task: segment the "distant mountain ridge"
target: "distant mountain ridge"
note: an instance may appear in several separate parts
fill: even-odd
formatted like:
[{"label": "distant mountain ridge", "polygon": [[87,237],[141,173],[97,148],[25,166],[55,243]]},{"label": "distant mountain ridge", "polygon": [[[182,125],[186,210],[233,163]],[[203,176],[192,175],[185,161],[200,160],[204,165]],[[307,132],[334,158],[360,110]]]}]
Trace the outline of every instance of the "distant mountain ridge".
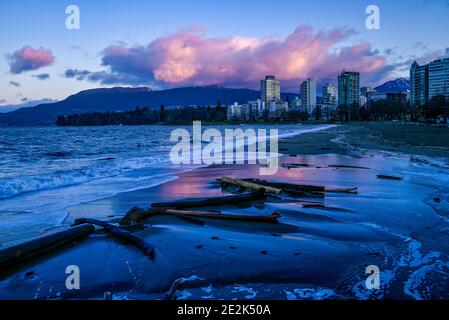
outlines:
[{"label": "distant mountain ridge", "polygon": [[24,108],[34,107],[41,104],[52,103],[54,103],[58,101],[54,99],[42,99],[40,100],[34,100],[28,101],[18,104],[13,104],[0,106],[0,113],[5,113],[14,111],[19,109]]},{"label": "distant mountain ridge", "polygon": [[[251,100],[255,100],[260,98],[260,92],[255,90],[247,89],[235,89],[225,88],[218,86],[208,86],[204,87],[186,87],[155,91],[147,87],[129,88],[124,87],[104,88],[86,90],[70,96],[64,100],[54,103],[41,104],[31,108],[20,109],[9,113],[0,114],[0,125],[8,126],[15,125],[50,125],[54,124],[58,115],[65,115],[77,113],[125,111],[137,107],[144,107],[157,108],[161,105],[167,107],[201,105],[215,105],[219,99],[222,104],[231,104],[235,102],[244,103]],[[292,98],[299,95],[288,93],[282,93],[283,100],[288,96]]]},{"label": "distant mountain ridge", "polygon": [[389,93],[396,92],[394,93],[405,92],[409,92],[410,90],[410,82],[408,79],[404,78],[398,78],[398,79],[390,81],[387,82],[379,86],[374,88],[377,92],[384,93]]}]

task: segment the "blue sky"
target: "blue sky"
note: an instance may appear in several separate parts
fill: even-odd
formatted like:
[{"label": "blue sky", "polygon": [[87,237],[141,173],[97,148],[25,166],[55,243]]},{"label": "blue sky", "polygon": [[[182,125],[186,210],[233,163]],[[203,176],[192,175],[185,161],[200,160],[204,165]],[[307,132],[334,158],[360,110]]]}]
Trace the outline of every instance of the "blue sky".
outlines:
[{"label": "blue sky", "polygon": [[[0,1],[0,105],[18,103],[22,101],[49,98],[62,99],[81,90],[103,86],[128,85],[146,85],[159,88],[181,85],[201,85],[211,81],[231,86],[249,86],[259,74],[237,81],[236,75],[220,66],[220,72],[210,66],[224,61],[228,64],[236,63],[236,69],[247,59],[262,71],[270,68],[260,67],[261,63],[273,63],[272,55],[277,54],[281,60],[290,57],[288,50],[297,50],[299,59],[308,48],[295,45],[294,41],[306,43],[308,39],[317,45],[316,50],[329,51],[318,67],[310,54],[295,76],[280,65],[272,68],[285,78],[290,90],[304,76],[321,76],[332,81],[333,74],[327,74],[324,69],[332,69],[333,60],[338,61],[338,67],[352,68],[342,54],[334,55],[342,48],[351,47],[351,57],[365,58],[364,65],[380,63],[383,58],[384,63],[364,79],[365,84],[375,85],[390,77],[407,76],[407,62],[414,59],[424,62],[445,54],[449,44],[449,0],[368,1],[358,0],[323,1],[281,0],[238,0],[144,1],[140,0],[116,1],[46,1]],[[55,61],[48,65],[15,74],[11,72],[11,55],[25,46],[51,51]],[[366,30],[365,25],[365,7],[371,3],[380,7],[381,30]],[[81,30],[70,30],[65,29],[65,7],[72,4],[77,5],[81,12]],[[167,52],[167,45],[185,44],[194,41],[195,58],[190,57],[190,52]],[[351,30],[350,35],[335,37],[319,35],[320,30],[329,31],[338,29]],[[251,46],[251,54],[233,41],[235,36]],[[221,55],[219,49],[230,45],[233,56]],[[355,54],[358,44],[370,44],[359,55]],[[84,75],[68,76],[67,70],[84,71]],[[311,30],[294,33],[298,26],[310,26]],[[175,63],[176,75],[167,69]],[[331,44],[318,44],[325,37]],[[37,75],[46,75],[50,78],[42,80]],[[190,63],[195,64],[195,69],[185,67]],[[283,41],[293,35],[297,40]],[[161,43],[154,41],[162,37],[166,41]],[[105,53],[105,49],[112,47],[112,53]],[[137,63],[142,63],[142,70],[138,70]],[[266,39],[276,39],[266,44]],[[282,48],[271,51],[274,46]]]}]

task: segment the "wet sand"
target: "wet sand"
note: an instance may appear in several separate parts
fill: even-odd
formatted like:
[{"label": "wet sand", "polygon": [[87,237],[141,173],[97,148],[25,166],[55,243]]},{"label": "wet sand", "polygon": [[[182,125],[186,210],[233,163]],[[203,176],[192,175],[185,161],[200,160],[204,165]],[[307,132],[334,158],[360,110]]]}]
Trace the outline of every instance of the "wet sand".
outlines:
[{"label": "wet sand", "polygon": [[[147,207],[153,202],[195,197],[214,196],[228,194],[215,179],[222,177],[257,178],[293,183],[322,185],[328,187],[358,187],[358,194],[327,194],[324,199],[296,198],[269,199],[265,201],[237,204],[233,206],[203,208],[224,213],[269,215],[276,211],[282,215],[279,224],[222,221],[207,219],[203,227],[175,217],[153,217],[145,221],[145,229],[135,233],[156,247],[156,257],[152,262],[138,250],[105,234],[99,234],[2,273],[0,280],[0,299],[100,299],[106,291],[111,291],[116,299],[163,299],[175,279],[184,278],[184,282],[177,292],[177,299],[449,299],[449,262],[448,173],[443,168],[411,160],[409,154],[383,152],[387,147],[368,148],[368,142],[361,148],[357,141],[373,129],[356,126],[340,126],[325,131],[310,133],[287,139],[280,144],[283,164],[307,164],[308,167],[294,169],[280,168],[275,177],[260,177],[258,165],[212,166],[178,174],[180,178],[155,187],[129,192],[68,208],[69,216],[65,223],[69,224],[79,217],[89,217],[106,220],[118,220],[133,206]],[[70,291],[65,288],[65,267],[78,264],[81,272],[81,290]],[[369,290],[365,287],[366,269],[370,264],[379,266],[381,273],[381,290]],[[322,202],[326,208],[302,208],[301,200]],[[402,176],[401,182],[377,179],[378,174]],[[434,197],[442,200],[436,204]],[[351,166],[359,168],[335,167]]]}]

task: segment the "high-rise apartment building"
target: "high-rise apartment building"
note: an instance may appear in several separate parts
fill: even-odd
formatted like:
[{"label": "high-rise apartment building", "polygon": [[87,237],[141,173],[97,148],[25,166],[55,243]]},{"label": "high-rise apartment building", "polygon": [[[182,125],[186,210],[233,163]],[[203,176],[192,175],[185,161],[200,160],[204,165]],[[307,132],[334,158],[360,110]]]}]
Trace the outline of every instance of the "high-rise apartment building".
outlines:
[{"label": "high-rise apartment building", "polygon": [[309,115],[311,115],[316,107],[316,83],[313,78],[309,78],[301,83],[300,89],[301,103],[301,108],[305,111],[309,113]]},{"label": "high-rise apartment building", "polygon": [[417,62],[414,62],[411,67],[410,74],[410,89],[411,87],[410,103],[412,107],[417,107],[426,106],[428,102],[428,65],[419,66]]},{"label": "high-rise apartment building", "polygon": [[349,120],[353,118],[359,112],[360,98],[360,73],[356,72],[348,72],[344,71],[339,75],[338,80],[338,105],[342,116],[345,120]]},{"label": "high-rise apartment building", "polygon": [[277,102],[281,100],[280,91],[280,81],[276,79],[276,77],[271,75],[267,75],[264,80],[261,80],[261,100],[265,102],[267,104],[272,101]]},{"label": "high-rise apartment building", "polygon": [[329,83],[323,86],[322,90],[322,94],[321,115],[322,119],[328,120],[332,119],[335,115],[337,104],[337,90],[336,88],[333,84]]},{"label": "high-rise apartment building", "polygon": [[413,63],[410,70],[410,84],[411,88],[410,99],[410,103],[412,107],[425,107],[435,98],[444,96],[447,102],[449,99],[449,58],[432,61],[430,64],[420,66],[417,62]]},{"label": "high-rise apartment building", "polygon": [[322,104],[329,105],[336,105],[337,101],[337,90],[335,86],[333,84],[329,83],[327,84],[325,84],[322,89]]}]

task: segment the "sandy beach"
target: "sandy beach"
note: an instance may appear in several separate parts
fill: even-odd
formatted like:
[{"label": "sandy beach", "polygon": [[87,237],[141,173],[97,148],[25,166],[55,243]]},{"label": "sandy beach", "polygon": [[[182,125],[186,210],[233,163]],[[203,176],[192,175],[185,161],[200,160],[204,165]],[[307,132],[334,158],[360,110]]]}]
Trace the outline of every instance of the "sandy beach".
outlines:
[{"label": "sandy beach", "polygon": [[[428,128],[414,128],[413,134],[423,137],[422,141],[413,146],[401,130],[411,131],[409,127],[391,129],[392,124],[336,125],[328,130],[308,133],[285,139],[280,144],[282,166],[274,177],[260,177],[258,165],[233,165],[211,166],[174,174],[179,178],[153,187],[127,192],[65,208],[68,214],[63,226],[68,226],[78,218],[92,218],[117,222],[133,207],[147,208],[151,203],[178,199],[228,195],[228,190],[222,188],[217,179],[226,176],[242,179],[251,178],[268,179],[272,181],[325,186],[329,188],[357,187],[357,194],[328,193],[324,198],[293,198],[285,195],[231,206],[212,206],[203,210],[232,214],[269,216],[275,211],[282,215],[277,224],[220,220],[205,218],[203,226],[175,217],[153,217],[146,219],[144,229],[133,233],[153,245],[156,250],[155,260],[151,261],[135,248],[104,233],[98,233],[2,272],[0,276],[0,299],[101,299],[105,292],[111,292],[114,299],[163,299],[175,280],[184,279],[174,295],[179,299],[448,299],[449,263],[449,165],[449,147],[446,140],[426,140]],[[65,286],[67,265],[78,265],[81,271],[81,290],[68,291]],[[366,268],[371,265],[379,266],[381,286],[380,290],[370,290],[365,287]],[[378,174],[401,177],[398,181],[379,179]],[[303,207],[304,201],[320,202],[322,207]],[[447,137],[447,130],[439,127],[442,136]]]}]

